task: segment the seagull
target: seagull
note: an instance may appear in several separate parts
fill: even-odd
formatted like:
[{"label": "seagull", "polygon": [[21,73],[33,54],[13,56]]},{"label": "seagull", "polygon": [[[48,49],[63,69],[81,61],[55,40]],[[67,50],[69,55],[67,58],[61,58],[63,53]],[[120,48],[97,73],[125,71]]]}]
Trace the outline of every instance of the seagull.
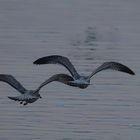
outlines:
[{"label": "seagull", "polygon": [[52,56],[48,56],[40,58],[33,62],[35,64],[59,64],[65,67],[70,73],[73,79],[72,81],[68,81],[69,85],[71,86],[78,87],[83,89],[88,87],[90,85],[90,81],[91,77],[98,73],[98,72],[109,69],[119,71],[130,74],[131,75],[135,75],[135,74],[131,69],[124,65],[120,63],[116,62],[105,62],[100,66],[95,69],[90,75],[86,76],[82,75],[78,73],[73,65],[68,58],[63,56],[57,55],[50,55]]},{"label": "seagull", "polygon": [[63,83],[67,85],[68,85],[70,84],[66,82],[71,81],[73,81],[73,78],[70,76],[66,74],[57,74],[52,76],[44,82],[35,90],[28,90],[22,86],[20,82],[17,81],[14,77],[14,76],[6,74],[0,74],[0,81],[4,82],[8,84],[18,91],[19,92],[22,94],[20,96],[12,97],[7,97],[10,99],[15,101],[19,101],[21,103],[19,104],[27,105],[28,103],[32,103],[39,99],[40,98],[42,98],[40,94],[39,93],[40,89],[44,86],[51,82],[56,81]]}]

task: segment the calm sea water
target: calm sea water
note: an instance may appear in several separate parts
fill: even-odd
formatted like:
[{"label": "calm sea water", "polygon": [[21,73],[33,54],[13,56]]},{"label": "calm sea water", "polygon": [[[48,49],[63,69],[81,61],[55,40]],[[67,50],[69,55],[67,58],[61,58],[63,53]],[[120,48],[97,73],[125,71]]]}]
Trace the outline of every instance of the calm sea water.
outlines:
[{"label": "calm sea water", "polygon": [[23,106],[15,102],[8,99],[7,96],[18,95],[17,91],[5,83],[0,82],[0,140],[139,140],[140,136],[140,85],[139,81],[140,77],[140,17],[140,0],[105,0],[101,1],[97,0],[72,0],[68,1],[60,0],[27,0],[0,0],[0,73],[11,74],[18,80],[28,89],[34,89],[50,76],[56,73],[69,73],[66,69],[57,65],[50,65],[36,66],[31,63],[39,57],[55,54],[67,56],[72,62],[80,73],[89,74],[99,65],[106,61],[115,61],[120,62],[128,66],[136,72],[136,77],[122,73],[111,71],[103,71],[91,79],[91,85],[86,89],[80,89],[71,87],[55,82],[48,85],[43,88],[40,93],[43,98],[34,103],[27,106]]}]

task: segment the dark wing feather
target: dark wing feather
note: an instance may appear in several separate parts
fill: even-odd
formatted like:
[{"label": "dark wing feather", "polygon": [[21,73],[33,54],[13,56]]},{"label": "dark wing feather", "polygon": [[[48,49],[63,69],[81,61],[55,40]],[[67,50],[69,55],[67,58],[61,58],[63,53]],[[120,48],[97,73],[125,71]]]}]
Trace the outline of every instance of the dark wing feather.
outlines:
[{"label": "dark wing feather", "polygon": [[14,77],[12,75],[0,74],[0,81],[6,82],[7,83],[17,90],[18,91],[23,94],[27,91]]},{"label": "dark wing feather", "polygon": [[56,55],[50,55],[52,56],[48,56],[40,58],[33,62],[35,64],[59,64],[64,66],[64,67],[68,69],[68,70],[75,79],[78,79],[79,77],[79,75],[76,70],[72,63],[71,63],[67,57]]},{"label": "dark wing feather", "polygon": [[38,87],[36,91],[38,91],[44,86],[50,83],[51,82],[55,81],[60,82],[67,85],[70,85],[70,83],[68,82],[73,81],[75,80],[70,76],[66,74],[57,74],[52,76],[44,82]]},{"label": "dark wing feather", "polygon": [[22,101],[24,100],[18,97],[11,97],[9,96],[8,98],[15,101]]},{"label": "dark wing feather", "polygon": [[103,70],[105,70],[109,69],[119,71],[130,74],[131,75],[135,75],[135,74],[131,69],[124,65],[120,63],[116,62],[106,62],[104,63],[92,72],[90,76],[88,77],[90,78],[97,73]]}]

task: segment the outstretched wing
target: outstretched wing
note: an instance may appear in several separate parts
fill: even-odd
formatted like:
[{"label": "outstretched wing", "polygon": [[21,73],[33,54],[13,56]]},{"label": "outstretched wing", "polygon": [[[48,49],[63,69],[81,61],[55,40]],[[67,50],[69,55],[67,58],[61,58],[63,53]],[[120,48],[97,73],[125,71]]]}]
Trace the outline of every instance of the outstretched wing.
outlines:
[{"label": "outstretched wing", "polygon": [[14,77],[12,75],[0,74],[0,81],[6,82],[7,83],[17,90],[18,91],[23,94],[27,91]]},{"label": "outstretched wing", "polygon": [[92,72],[90,76],[88,77],[90,78],[97,73],[103,70],[105,70],[109,69],[123,72],[127,73],[131,75],[135,75],[135,74],[131,69],[124,65],[117,62],[106,62],[104,63]]},{"label": "outstretched wing", "polygon": [[68,69],[68,70],[75,79],[78,79],[79,77],[79,75],[76,70],[72,63],[71,63],[67,57],[56,55],[50,55],[52,56],[48,56],[40,58],[33,62],[35,64],[59,64],[64,66],[64,67]]},{"label": "outstretched wing", "polygon": [[44,86],[50,83],[50,82],[57,81],[63,83],[67,85],[70,85],[70,83],[68,82],[73,81],[75,80],[70,76],[66,74],[57,74],[52,76],[44,82],[38,87],[36,91],[38,91]]}]

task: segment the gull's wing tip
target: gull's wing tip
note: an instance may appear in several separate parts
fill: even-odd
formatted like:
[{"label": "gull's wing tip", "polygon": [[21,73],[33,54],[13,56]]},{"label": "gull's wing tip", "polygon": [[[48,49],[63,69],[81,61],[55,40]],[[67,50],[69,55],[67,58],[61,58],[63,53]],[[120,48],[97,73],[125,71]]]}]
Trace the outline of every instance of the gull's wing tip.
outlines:
[{"label": "gull's wing tip", "polygon": [[35,61],[32,63],[38,65],[37,61]]},{"label": "gull's wing tip", "polygon": [[104,67],[105,65],[109,67],[110,65],[110,69],[111,68],[115,70],[121,71],[127,73],[131,75],[135,75],[135,73],[127,66],[123,64],[118,62],[112,62],[114,61],[110,62],[105,62],[104,65],[105,63]]},{"label": "gull's wing tip", "polygon": [[135,75],[135,74],[131,69],[129,72],[130,75]]},{"label": "gull's wing tip", "polygon": [[47,57],[43,57],[39,58],[33,62],[33,64],[40,65],[41,64],[45,64],[46,62],[46,61],[50,60],[50,58],[54,57],[52,56],[45,56]]},{"label": "gull's wing tip", "polygon": [[121,64],[120,66],[120,70],[122,70],[122,72],[125,72],[131,75],[135,75],[135,72],[133,70],[126,66]]},{"label": "gull's wing tip", "polygon": [[43,61],[39,59],[42,59],[40,58],[36,60],[32,63],[37,65],[42,64],[41,62]]},{"label": "gull's wing tip", "polygon": [[133,71],[128,67],[124,65],[121,64],[118,68],[120,72],[121,71],[127,73],[131,75],[135,75],[134,71]]},{"label": "gull's wing tip", "polygon": [[[42,64],[48,64],[51,63],[49,64],[53,63],[51,64],[58,63],[60,61],[69,61],[67,59],[69,58],[59,55],[52,55],[48,56],[42,57],[34,61],[33,64],[39,64],[37,65]],[[59,59],[61,60],[58,60]],[[58,62],[57,63],[57,61],[58,61]]]}]

